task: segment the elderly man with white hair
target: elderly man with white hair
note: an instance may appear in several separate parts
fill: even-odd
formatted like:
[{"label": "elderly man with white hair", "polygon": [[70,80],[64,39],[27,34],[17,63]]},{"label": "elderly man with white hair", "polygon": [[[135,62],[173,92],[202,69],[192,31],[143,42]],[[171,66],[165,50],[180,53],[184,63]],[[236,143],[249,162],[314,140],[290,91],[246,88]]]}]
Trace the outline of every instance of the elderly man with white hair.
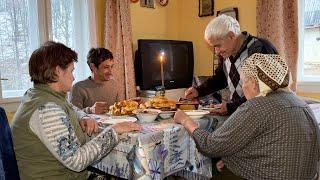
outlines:
[{"label": "elderly man with white hair", "polygon": [[175,122],[182,124],[193,137],[199,150],[206,155],[210,157],[221,157],[226,167],[222,169],[222,180],[224,172],[229,170],[236,176],[246,179],[317,179],[319,174],[318,169],[320,157],[320,138],[319,129],[314,115],[312,111],[306,103],[289,90],[290,73],[287,64],[279,55],[263,54],[256,53],[245,60],[242,67],[241,76],[243,92],[248,101],[242,104],[225,122],[221,127],[211,133],[205,130],[198,128],[198,123],[194,121],[182,111],[177,111],[174,118]]},{"label": "elderly man with white hair", "polygon": [[246,101],[242,89],[242,84],[239,73],[243,62],[246,58],[255,53],[272,54],[278,54],[274,46],[267,40],[255,37],[246,32],[241,33],[239,24],[237,20],[229,16],[224,15],[220,15],[209,22],[205,31],[205,39],[210,46],[214,48],[214,51],[217,56],[223,59],[223,63],[219,64],[215,71],[215,75],[210,78],[204,83],[198,87],[191,87],[185,91],[186,98],[190,98],[201,97],[228,87],[230,91],[230,101],[216,105],[216,110],[214,112],[221,115],[229,115],[235,111],[239,105]]}]

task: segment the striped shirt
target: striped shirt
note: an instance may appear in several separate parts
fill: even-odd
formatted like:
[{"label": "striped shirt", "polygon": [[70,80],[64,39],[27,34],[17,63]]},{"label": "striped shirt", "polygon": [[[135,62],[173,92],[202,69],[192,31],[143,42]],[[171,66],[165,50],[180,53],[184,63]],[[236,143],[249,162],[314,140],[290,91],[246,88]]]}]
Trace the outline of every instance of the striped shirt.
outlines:
[{"label": "striped shirt", "polygon": [[[77,137],[68,117],[61,107],[56,104],[52,102],[49,102],[44,105],[40,107],[33,113],[29,122],[30,128],[53,155],[57,159],[65,166],[70,169],[74,171],[79,172],[83,170],[88,166],[99,160],[101,158],[105,156],[117,145],[118,141],[116,132],[111,128],[106,128],[95,137],[81,146],[81,145]],[[84,115],[84,113],[75,107],[74,109],[77,113],[79,121]]]}]

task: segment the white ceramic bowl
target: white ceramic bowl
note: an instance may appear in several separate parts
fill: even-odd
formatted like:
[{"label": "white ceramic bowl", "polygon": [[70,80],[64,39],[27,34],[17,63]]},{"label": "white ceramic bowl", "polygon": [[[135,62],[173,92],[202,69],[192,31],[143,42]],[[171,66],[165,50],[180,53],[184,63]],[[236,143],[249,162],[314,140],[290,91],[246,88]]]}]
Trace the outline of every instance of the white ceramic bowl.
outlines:
[{"label": "white ceramic bowl", "polygon": [[189,110],[184,112],[186,113],[186,114],[192,118],[192,119],[197,120],[201,118],[205,115],[209,114],[211,112],[204,110]]},{"label": "white ceramic bowl", "polygon": [[173,117],[176,111],[162,111],[159,115],[162,119],[166,119],[171,118]]},{"label": "white ceramic bowl", "polygon": [[149,123],[154,121],[157,117],[161,111],[162,110],[152,109],[136,109],[138,110],[134,110],[133,112],[137,117],[141,123]]}]

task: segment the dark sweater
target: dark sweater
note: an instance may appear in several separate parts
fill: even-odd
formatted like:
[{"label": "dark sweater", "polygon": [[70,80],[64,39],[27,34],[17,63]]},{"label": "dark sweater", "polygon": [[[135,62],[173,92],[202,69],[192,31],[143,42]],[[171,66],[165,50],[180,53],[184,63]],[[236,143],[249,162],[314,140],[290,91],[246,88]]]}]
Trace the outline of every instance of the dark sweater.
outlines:
[{"label": "dark sweater", "polygon": [[[246,32],[241,33],[246,37],[244,38],[246,38],[241,47],[234,57],[233,59],[237,59],[238,62],[242,59],[239,57],[247,56],[244,58],[246,58],[255,53],[270,54],[278,54],[278,53],[275,47],[267,40],[261,38],[255,37],[251,35]],[[227,78],[229,78],[228,73],[227,66],[226,68],[225,63],[220,63],[215,71],[215,75],[211,77],[206,81],[198,87],[196,87],[200,97],[218,91],[227,87],[228,87],[228,82]],[[244,96],[240,96],[242,97],[236,101],[234,101],[227,103],[227,106],[228,114],[232,114],[237,108],[239,106],[247,100]],[[222,61],[225,62],[225,60]]]}]

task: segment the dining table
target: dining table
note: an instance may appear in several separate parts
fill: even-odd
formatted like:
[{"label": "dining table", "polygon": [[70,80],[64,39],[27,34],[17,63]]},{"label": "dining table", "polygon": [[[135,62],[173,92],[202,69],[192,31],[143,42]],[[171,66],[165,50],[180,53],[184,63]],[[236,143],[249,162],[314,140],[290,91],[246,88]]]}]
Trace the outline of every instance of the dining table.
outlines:
[{"label": "dining table", "polygon": [[[102,172],[118,177],[126,179],[153,179],[160,180],[171,175],[174,175],[184,177],[188,179],[210,179],[212,176],[212,165],[211,158],[204,156],[197,150],[196,145],[193,139],[182,125],[174,123],[172,118],[164,119],[158,118],[157,120],[151,123],[141,123],[142,130],[139,132],[127,133],[118,136],[119,142],[117,146],[106,156],[97,162],[95,162],[92,166]],[[197,120],[199,127],[211,131],[220,123],[218,122],[226,118],[211,115],[209,114]]]}]

